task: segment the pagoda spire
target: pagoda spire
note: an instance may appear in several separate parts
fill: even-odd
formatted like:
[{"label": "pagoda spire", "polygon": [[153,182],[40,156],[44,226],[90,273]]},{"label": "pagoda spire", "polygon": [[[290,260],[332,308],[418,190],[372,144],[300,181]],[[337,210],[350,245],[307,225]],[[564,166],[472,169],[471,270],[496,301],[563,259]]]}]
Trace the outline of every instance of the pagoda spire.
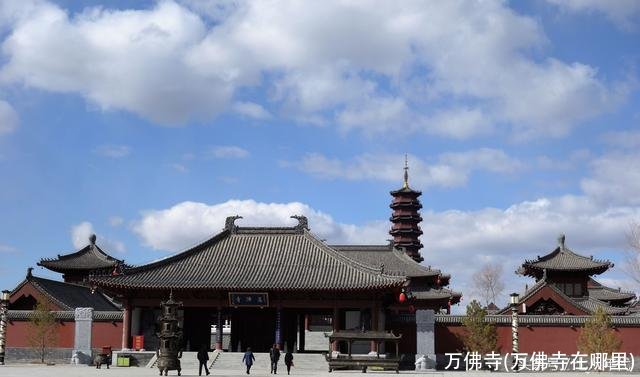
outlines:
[{"label": "pagoda spire", "polygon": [[408,162],[408,158],[405,154],[404,178],[402,188],[391,192],[393,199],[390,207],[393,211],[390,220],[392,223],[390,234],[393,238],[393,243],[395,247],[402,249],[413,259],[417,262],[424,261],[419,251],[423,246],[420,242],[419,238],[422,233],[419,224],[422,220],[419,211],[422,207],[419,198],[422,192],[414,190],[409,187]]},{"label": "pagoda spire", "polygon": [[408,179],[408,169],[409,171],[408,162],[408,156],[409,155],[405,154],[405,158],[404,175],[403,189],[407,189],[409,188]]}]

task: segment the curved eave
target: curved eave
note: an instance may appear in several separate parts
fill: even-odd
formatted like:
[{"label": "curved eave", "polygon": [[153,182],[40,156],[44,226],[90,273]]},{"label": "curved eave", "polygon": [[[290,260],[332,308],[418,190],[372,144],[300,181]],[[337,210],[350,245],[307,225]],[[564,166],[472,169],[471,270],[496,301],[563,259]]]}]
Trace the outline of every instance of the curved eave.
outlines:
[{"label": "curved eave", "polygon": [[575,268],[565,267],[561,268],[549,267],[538,266],[533,264],[524,264],[518,272],[523,275],[530,276],[535,278],[539,278],[544,275],[544,270],[547,270],[547,272],[582,273],[590,275],[598,275],[603,273],[607,271],[610,267],[609,265],[603,266],[596,266],[588,268],[581,268],[577,267]]}]

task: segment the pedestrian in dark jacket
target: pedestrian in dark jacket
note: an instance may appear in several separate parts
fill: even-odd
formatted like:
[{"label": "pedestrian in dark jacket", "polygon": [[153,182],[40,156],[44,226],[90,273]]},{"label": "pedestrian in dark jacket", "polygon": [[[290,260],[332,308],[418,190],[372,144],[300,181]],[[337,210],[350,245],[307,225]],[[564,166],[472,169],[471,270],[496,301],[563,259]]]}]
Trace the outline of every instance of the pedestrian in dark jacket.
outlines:
[{"label": "pedestrian in dark jacket", "polygon": [[207,376],[211,373],[208,371],[207,363],[209,359],[207,346],[203,344],[197,354],[197,358],[199,361],[199,376],[203,375],[202,374],[202,371],[203,365]]},{"label": "pedestrian in dark jacket", "polygon": [[247,347],[246,351],[244,354],[242,361],[245,363],[246,367],[246,374],[250,374],[250,370],[252,365],[255,360],[255,358],[252,352],[250,347]]},{"label": "pedestrian in dark jacket", "polygon": [[290,370],[293,365],[293,356],[291,352],[289,351],[287,351],[284,358],[284,361],[287,368],[287,372],[288,376],[290,374]]},{"label": "pedestrian in dark jacket", "polygon": [[277,349],[277,344],[274,344],[271,350],[270,351],[271,369],[271,373],[276,374],[277,374],[277,364],[279,360],[280,356],[280,352],[278,348]]}]

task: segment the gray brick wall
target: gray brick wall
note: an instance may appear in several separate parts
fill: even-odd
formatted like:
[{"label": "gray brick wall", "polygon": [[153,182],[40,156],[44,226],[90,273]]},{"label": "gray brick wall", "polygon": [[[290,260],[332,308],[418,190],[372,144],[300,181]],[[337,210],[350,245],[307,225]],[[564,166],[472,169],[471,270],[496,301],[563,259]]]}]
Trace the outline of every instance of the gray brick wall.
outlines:
[{"label": "gray brick wall", "polygon": [[[32,348],[22,347],[7,347],[5,361],[7,364],[18,363],[27,363],[40,362],[40,354]],[[52,348],[47,350],[45,357],[45,362],[50,362],[58,364],[69,364],[72,354],[72,348]]]}]

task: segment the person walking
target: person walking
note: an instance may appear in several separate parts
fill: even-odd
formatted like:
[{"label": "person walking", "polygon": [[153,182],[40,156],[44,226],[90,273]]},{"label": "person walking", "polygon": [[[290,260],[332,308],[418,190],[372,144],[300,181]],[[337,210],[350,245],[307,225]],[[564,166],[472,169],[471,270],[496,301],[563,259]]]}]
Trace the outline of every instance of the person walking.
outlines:
[{"label": "person walking", "polygon": [[209,359],[207,346],[203,344],[197,354],[197,358],[199,362],[199,376],[202,376],[202,371],[203,365],[207,376],[211,373],[208,371],[207,363]]},{"label": "person walking", "polygon": [[293,354],[288,350],[285,355],[284,360],[287,369],[287,373],[288,375],[290,374],[290,370],[293,365]]},{"label": "person walking", "polygon": [[250,347],[247,347],[246,351],[244,354],[242,361],[245,363],[246,367],[246,374],[250,374],[250,370],[252,365],[255,360],[255,358],[252,352]]},{"label": "person walking", "polygon": [[274,344],[270,352],[271,369],[271,373],[276,374],[277,374],[277,364],[279,360],[280,356],[280,352],[278,348],[277,349],[277,344]]}]

